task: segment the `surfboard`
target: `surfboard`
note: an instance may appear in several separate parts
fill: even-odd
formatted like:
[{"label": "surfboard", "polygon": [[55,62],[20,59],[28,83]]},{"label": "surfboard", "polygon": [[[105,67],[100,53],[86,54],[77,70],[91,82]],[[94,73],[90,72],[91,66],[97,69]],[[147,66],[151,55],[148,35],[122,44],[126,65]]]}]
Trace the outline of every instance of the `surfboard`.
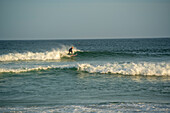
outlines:
[{"label": "surfboard", "polygon": [[77,56],[77,54],[73,55],[69,55],[72,57],[73,56]]}]

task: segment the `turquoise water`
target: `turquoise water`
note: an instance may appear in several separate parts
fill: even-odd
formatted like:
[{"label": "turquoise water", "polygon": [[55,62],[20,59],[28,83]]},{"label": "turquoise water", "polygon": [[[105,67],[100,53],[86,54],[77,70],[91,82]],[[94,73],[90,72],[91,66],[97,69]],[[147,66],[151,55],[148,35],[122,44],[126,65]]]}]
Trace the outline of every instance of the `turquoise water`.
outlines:
[{"label": "turquoise water", "polygon": [[[0,41],[0,112],[58,112],[104,112],[170,112],[170,43],[170,39],[111,39],[107,40],[56,40],[34,41]],[[75,46],[74,51],[77,56],[73,57],[67,56],[68,50],[71,46]]]}]

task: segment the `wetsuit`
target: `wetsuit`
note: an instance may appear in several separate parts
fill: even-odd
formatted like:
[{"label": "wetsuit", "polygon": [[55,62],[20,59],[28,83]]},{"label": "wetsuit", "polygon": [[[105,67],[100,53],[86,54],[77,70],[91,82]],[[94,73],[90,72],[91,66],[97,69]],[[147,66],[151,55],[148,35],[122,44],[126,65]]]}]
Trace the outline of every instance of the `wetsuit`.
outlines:
[{"label": "wetsuit", "polygon": [[73,53],[72,48],[69,49],[69,55],[71,51],[72,54]]}]

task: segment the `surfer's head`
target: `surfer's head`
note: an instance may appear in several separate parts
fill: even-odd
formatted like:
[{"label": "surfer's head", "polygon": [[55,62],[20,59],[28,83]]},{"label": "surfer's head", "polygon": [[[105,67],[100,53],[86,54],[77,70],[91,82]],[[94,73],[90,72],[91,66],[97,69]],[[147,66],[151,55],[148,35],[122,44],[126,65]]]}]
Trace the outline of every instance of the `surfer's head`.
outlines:
[{"label": "surfer's head", "polygon": [[74,48],[72,45],[72,50]]}]

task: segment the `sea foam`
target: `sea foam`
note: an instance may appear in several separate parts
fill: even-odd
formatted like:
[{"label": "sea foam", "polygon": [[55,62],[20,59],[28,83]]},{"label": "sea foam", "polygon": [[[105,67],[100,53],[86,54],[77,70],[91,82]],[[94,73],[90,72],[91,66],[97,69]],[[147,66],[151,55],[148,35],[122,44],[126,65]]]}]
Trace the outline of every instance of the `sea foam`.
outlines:
[{"label": "sea foam", "polygon": [[66,105],[46,106],[38,107],[34,106],[30,107],[0,107],[0,112],[23,112],[40,113],[49,113],[54,112],[67,113],[80,113],[84,112],[89,113],[93,112],[98,113],[106,113],[123,112],[140,112],[148,110],[146,111],[151,112],[169,112],[170,110],[170,106],[169,104],[165,104],[147,103],[125,103],[127,102],[122,103],[116,102],[118,103],[101,104],[85,105]]},{"label": "sea foam", "polygon": [[148,75],[165,76],[170,76],[170,63],[158,62],[160,63],[144,62],[135,63],[133,62],[128,63],[124,62],[126,63],[109,63],[102,65],[97,65],[87,64],[89,63],[85,64],[78,64],[78,70],[85,71],[91,73],[110,73],[115,74],[132,75]]}]

